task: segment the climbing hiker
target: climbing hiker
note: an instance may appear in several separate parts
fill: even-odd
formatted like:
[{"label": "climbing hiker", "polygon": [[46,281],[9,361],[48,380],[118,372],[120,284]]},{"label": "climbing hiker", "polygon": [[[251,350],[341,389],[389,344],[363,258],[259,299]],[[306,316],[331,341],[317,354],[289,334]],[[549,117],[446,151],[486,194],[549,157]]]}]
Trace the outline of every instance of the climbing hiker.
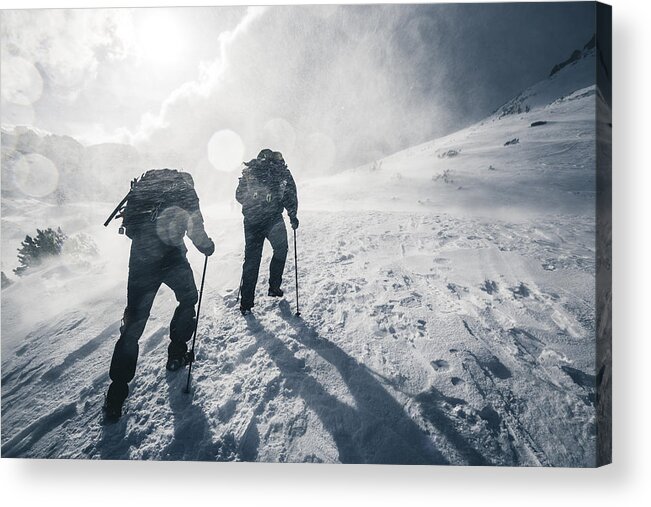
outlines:
[{"label": "climbing hiker", "polygon": [[186,234],[201,253],[208,257],[214,253],[214,243],[206,234],[192,177],[187,173],[169,169],[148,170],[140,179],[132,182],[131,189],[117,210],[118,216],[123,218],[120,233],[125,233],[132,241],[130,253],[127,289],[127,305],[123,316],[119,339],[115,346],[109,373],[111,381],[106,397],[104,408],[105,419],[115,421],[121,416],[123,404],[129,392],[128,384],[134,377],[139,349],[138,341],[144,330],[156,294],[162,283],[173,289],[178,304],[170,324],[170,342],[168,348],[167,371],[177,371],[193,359],[189,357],[187,343],[192,337],[195,326],[195,307],[198,295],[192,270],[186,257],[187,249],[183,240]]},{"label": "climbing hiker", "polygon": [[255,159],[246,162],[236,192],[236,199],[241,204],[244,218],[245,251],[241,283],[241,295],[240,310],[244,316],[254,305],[254,295],[258,277],[264,241],[269,240],[273,249],[273,254],[270,265],[268,295],[274,297],[283,297],[281,285],[288,247],[287,234],[282,211],[287,210],[291,226],[295,231],[299,225],[297,214],[298,201],[295,182],[280,152],[264,148]]}]

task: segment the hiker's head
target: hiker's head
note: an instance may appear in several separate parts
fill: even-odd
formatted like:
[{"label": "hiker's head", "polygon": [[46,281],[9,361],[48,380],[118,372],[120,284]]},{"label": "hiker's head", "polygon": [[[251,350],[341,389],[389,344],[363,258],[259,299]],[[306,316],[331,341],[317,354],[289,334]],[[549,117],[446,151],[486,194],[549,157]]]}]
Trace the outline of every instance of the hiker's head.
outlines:
[{"label": "hiker's head", "polygon": [[257,157],[258,160],[263,161],[268,161],[273,160],[274,156],[274,152],[270,149],[265,149],[261,150]]}]

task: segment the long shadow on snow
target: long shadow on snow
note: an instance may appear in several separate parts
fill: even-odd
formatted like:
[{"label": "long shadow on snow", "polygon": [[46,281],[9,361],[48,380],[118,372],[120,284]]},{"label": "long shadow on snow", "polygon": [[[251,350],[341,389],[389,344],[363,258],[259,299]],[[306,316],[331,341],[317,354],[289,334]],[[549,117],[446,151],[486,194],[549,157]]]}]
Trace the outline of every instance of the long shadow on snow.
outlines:
[{"label": "long shadow on snow", "polygon": [[108,339],[118,332],[120,325],[120,321],[118,320],[107,327],[95,337],[87,342],[71,353],[61,363],[47,371],[42,375],[41,380],[50,382],[56,380],[70,367],[76,362],[90,355],[102,345],[106,343]]},{"label": "long shadow on snow", "polygon": [[123,416],[121,420],[114,424],[109,424],[101,426],[101,433],[100,440],[97,446],[101,459],[106,460],[125,460],[129,459],[129,449],[135,442],[128,438],[126,434],[127,421],[127,417]]},{"label": "long shadow on snow", "polygon": [[55,429],[77,414],[76,403],[69,403],[59,407],[52,412],[38,419],[17,434],[3,445],[1,449],[2,457],[6,458],[17,457],[29,457],[42,458],[42,455],[32,453],[35,444],[39,442],[41,438]]},{"label": "long shadow on snow", "polygon": [[403,408],[366,369],[336,345],[323,339],[308,325],[294,317],[287,302],[281,302],[280,306],[283,317],[298,333],[293,337],[305,346],[315,351],[338,370],[355,400],[357,408],[351,407],[330,394],[312,377],[304,371],[305,364],[292,353],[281,340],[265,329],[252,318],[247,318],[247,325],[259,344],[265,348],[281,371],[287,388],[304,399],[307,404],[318,416],[327,430],[332,436],[338,449],[340,462],[347,463],[426,464],[449,464],[417,425],[406,415]]},{"label": "long shadow on snow", "polygon": [[206,461],[214,461],[218,459],[221,446],[213,441],[208,419],[201,408],[193,403],[192,393],[184,393],[187,371],[184,369],[178,372],[166,374],[169,397],[169,403],[174,419],[174,432],[172,441],[161,454],[161,460]]},{"label": "long shadow on snow", "polygon": [[[160,455],[160,460],[207,461],[214,461],[219,459],[220,451],[222,446],[213,442],[208,421],[201,408],[193,404],[192,394],[187,394],[183,392],[187,370],[182,370],[175,374],[167,373],[166,378],[169,395],[169,403],[174,419],[174,431],[172,440]],[[101,437],[98,447],[101,459],[129,459],[129,451],[131,447],[139,448],[145,435],[138,432],[127,434],[126,429],[129,415],[127,410],[123,416],[117,423],[103,426],[101,432]]]},{"label": "long shadow on snow", "polygon": [[[458,398],[448,397],[433,387],[429,391],[421,393],[415,397],[420,406],[423,416],[428,420],[445,436],[448,441],[466,461],[469,466],[485,466],[491,464],[483,455],[474,448],[468,440],[456,428],[454,420],[446,412],[445,405],[451,406],[466,405],[466,401]],[[482,413],[482,418],[488,422],[490,430],[497,433],[499,429],[500,416],[488,406]]]}]

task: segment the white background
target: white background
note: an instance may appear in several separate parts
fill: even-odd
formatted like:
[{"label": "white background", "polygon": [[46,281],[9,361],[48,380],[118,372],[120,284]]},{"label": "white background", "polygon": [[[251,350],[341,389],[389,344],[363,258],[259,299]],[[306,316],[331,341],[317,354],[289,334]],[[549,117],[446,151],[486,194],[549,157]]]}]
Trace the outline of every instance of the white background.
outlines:
[{"label": "white background", "polygon": [[[650,308],[649,249],[651,191],[649,150],[651,146],[650,74],[651,26],[649,3],[641,0],[610,0],[614,8],[613,36],[614,56],[614,159],[613,163],[614,219],[614,465],[595,470],[441,467],[203,463],[111,462],[24,460],[0,460],[1,498],[4,505],[128,505],[132,504],[194,506],[205,503],[211,505],[336,505],[361,504],[394,505],[425,504],[429,505],[536,506],[651,505],[650,386],[646,373],[649,367],[651,333],[647,329]],[[54,3],[59,7],[131,6],[125,2],[80,0]],[[0,2],[1,8],[51,7],[45,2],[7,0]],[[215,5],[209,1],[171,2],[137,1],[140,6],[167,5]]]}]

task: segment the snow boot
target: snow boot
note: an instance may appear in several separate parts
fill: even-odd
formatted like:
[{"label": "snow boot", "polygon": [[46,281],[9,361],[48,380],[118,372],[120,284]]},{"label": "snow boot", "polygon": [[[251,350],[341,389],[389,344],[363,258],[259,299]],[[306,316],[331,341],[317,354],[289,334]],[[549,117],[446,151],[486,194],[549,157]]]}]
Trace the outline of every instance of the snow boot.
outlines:
[{"label": "snow boot", "polygon": [[167,364],[166,365],[166,369],[171,372],[175,372],[194,361],[194,355],[191,350],[180,356],[168,356]]},{"label": "snow boot", "polygon": [[110,402],[108,398],[106,398],[103,407],[104,421],[107,423],[115,423],[119,420],[122,415],[122,403]]},{"label": "snow boot", "polygon": [[251,313],[251,309],[252,307],[247,305],[241,304],[240,307],[240,311],[243,316],[245,316]]},{"label": "snow boot", "polygon": [[122,401],[110,397],[110,389],[108,394],[104,397],[104,404],[102,407],[102,411],[104,414],[104,422],[108,424],[112,424],[118,422],[122,416],[122,405],[124,404],[124,400]]},{"label": "snow boot", "polygon": [[118,421],[122,415],[122,409],[124,402],[128,394],[128,385],[112,382],[105,397],[104,404],[102,408],[104,416],[104,421],[107,423],[114,423]]},{"label": "snow boot", "polygon": [[284,294],[283,290],[279,288],[274,288],[270,286],[268,291],[268,295],[272,297],[282,297]]}]

